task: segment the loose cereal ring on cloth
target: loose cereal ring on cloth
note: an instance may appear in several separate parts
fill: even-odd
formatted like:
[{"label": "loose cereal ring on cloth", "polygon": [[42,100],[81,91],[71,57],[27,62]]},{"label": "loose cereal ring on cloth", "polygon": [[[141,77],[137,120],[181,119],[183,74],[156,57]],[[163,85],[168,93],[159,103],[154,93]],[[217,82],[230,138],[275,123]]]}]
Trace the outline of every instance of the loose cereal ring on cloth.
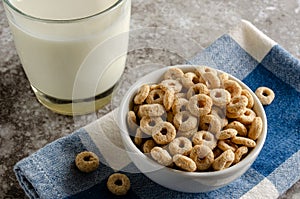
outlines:
[{"label": "loose cereal ring on cloth", "polygon": [[140,106],[139,105],[138,115],[141,119],[143,116],[156,117],[162,116],[165,112],[165,110],[163,106],[164,105],[158,104],[144,104]]},{"label": "loose cereal ring on cloth", "polygon": [[168,146],[169,151],[171,155],[181,154],[184,155],[189,155],[190,152],[192,148],[192,143],[189,138],[183,137],[178,137],[174,139]]},{"label": "loose cereal ring on cloth", "polygon": [[195,116],[198,116],[196,117],[207,115],[211,110],[212,104],[212,99],[208,96],[204,94],[197,94],[199,95],[192,96],[189,100],[188,106],[188,110]]},{"label": "loose cereal ring on cloth", "polygon": [[200,125],[199,125],[202,130],[207,130],[216,135],[220,132],[221,128],[221,122],[217,117],[217,116],[209,114],[210,115],[205,115],[201,117],[200,121]]},{"label": "loose cereal ring on cloth", "polygon": [[128,177],[124,174],[119,173],[115,173],[111,175],[110,175],[107,182],[107,187],[111,193],[112,193],[119,196],[124,195],[126,195],[130,188],[130,181]]},{"label": "loose cereal ring on cloth", "polygon": [[235,156],[234,152],[231,150],[227,150],[223,152],[220,156],[215,159],[212,165],[213,169],[217,171],[220,170],[222,170],[226,168],[231,167],[229,166],[233,163]]},{"label": "loose cereal ring on cloth", "polygon": [[163,120],[161,117],[157,117],[143,116],[141,120],[140,121],[140,127],[143,132],[148,135],[152,135],[153,130],[156,125],[164,121]]},{"label": "loose cereal ring on cloth", "polygon": [[237,82],[233,80],[225,80],[223,85],[226,90],[230,93],[232,98],[238,96],[240,96],[242,92],[242,89],[238,82]]},{"label": "loose cereal ring on cloth", "polygon": [[172,111],[175,115],[176,114],[182,111],[186,111],[187,109],[188,100],[184,98],[176,98],[174,101],[174,102],[172,106]]},{"label": "loose cereal ring on cloth", "polygon": [[217,89],[212,89],[209,94],[212,99],[214,105],[221,107],[223,107],[227,105],[230,101],[231,100],[231,96],[229,92],[227,90],[219,88],[215,88]]},{"label": "loose cereal ring on cloth", "polygon": [[174,67],[173,68],[169,68],[165,73],[163,77],[165,80],[168,79],[179,80],[183,78],[184,74],[184,73],[180,68]]},{"label": "loose cereal ring on cloth", "polygon": [[266,87],[259,87],[255,92],[256,95],[260,101],[263,105],[267,105],[271,104],[275,97],[275,93],[270,88]]},{"label": "loose cereal ring on cloth", "polygon": [[99,167],[99,160],[98,156],[94,153],[90,151],[84,151],[76,155],[75,161],[76,167],[81,171],[87,173],[94,171]]},{"label": "loose cereal ring on cloth", "polygon": [[253,140],[257,140],[257,138],[261,135],[262,131],[263,125],[262,119],[259,117],[255,117],[253,121],[250,126],[248,134],[248,137]]},{"label": "loose cereal ring on cloth", "polygon": [[191,172],[196,171],[197,167],[195,162],[190,158],[184,155],[178,154],[177,154],[173,156],[173,162],[174,162],[176,166],[184,170],[185,171]]},{"label": "loose cereal ring on cloth", "polygon": [[179,93],[182,89],[182,85],[178,80],[168,79],[167,80],[163,80],[160,84],[161,89],[165,91],[166,90],[170,89],[174,91],[175,93]]},{"label": "loose cereal ring on cloth", "polygon": [[182,112],[178,112],[174,117],[173,122],[175,127],[180,131],[189,131],[196,128],[198,125],[198,119],[189,112],[188,111],[184,111]]},{"label": "loose cereal ring on cloth", "polygon": [[173,162],[172,158],[168,152],[168,151],[160,147],[156,146],[152,148],[150,153],[152,158],[160,164],[164,166],[170,166]]},{"label": "loose cereal ring on cloth", "polygon": [[168,144],[176,137],[176,130],[174,126],[169,122],[162,122],[158,124],[157,124],[154,128],[152,132],[152,137],[153,139],[156,143],[161,145]]},{"label": "loose cereal ring on cloth", "polygon": [[208,146],[202,145],[195,145],[192,149],[190,153],[190,157],[196,164],[197,168],[199,171],[203,171],[208,169],[214,161],[214,155],[212,151]]},{"label": "loose cereal ring on cloth", "polygon": [[150,90],[150,86],[146,84],[142,85],[139,89],[137,94],[135,95],[134,99],[134,103],[137,104],[142,104],[146,99],[149,94]]},{"label": "loose cereal ring on cloth", "polygon": [[195,145],[205,145],[209,147],[210,149],[214,149],[215,148],[217,144],[217,140],[214,134],[213,134],[208,131],[205,131],[204,130],[196,132],[192,138],[192,143]]},{"label": "loose cereal ring on cloth", "polygon": [[203,94],[207,95],[209,92],[209,91],[206,85],[202,83],[197,83],[199,84],[196,84],[189,88],[187,92],[187,99],[189,99],[193,96],[197,95],[198,94]]},{"label": "loose cereal ring on cloth", "polygon": [[149,94],[146,99],[147,104],[163,104],[163,100],[165,92],[163,90],[159,89],[154,89],[150,91]]}]

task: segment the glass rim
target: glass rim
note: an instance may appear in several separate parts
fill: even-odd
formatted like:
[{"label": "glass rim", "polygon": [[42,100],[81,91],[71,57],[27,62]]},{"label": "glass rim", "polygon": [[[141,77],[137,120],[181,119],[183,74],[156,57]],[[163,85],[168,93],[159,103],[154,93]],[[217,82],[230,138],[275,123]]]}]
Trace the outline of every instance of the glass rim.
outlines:
[{"label": "glass rim", "polygon": [[11,0],[3,0],[4,3],[12,9],[19,14],[20,14],[27,18],[38,21],[52,23],[67,23],[80,21],[90,19],[108,12],[112,10],[122,4],[122,3],[127,0],[118,0],[113,4],[107,8],[94,14],[93,14],[86,16],[77,18],[63,19],[53,19],[36,17],[29,14],[27,14],[14,6],[11,2]]}]

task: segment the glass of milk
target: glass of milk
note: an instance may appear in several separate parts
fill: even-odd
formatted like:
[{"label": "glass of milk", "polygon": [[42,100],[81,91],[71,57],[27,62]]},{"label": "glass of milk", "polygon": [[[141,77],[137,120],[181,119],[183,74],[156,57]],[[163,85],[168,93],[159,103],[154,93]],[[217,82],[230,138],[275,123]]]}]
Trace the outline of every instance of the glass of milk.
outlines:
[{"label": "glass of milk", "polygon": [[83,114],[95,111],[109,102],[111,94],[115,85],[123,73],[125,65],[128,42],[128,36],[130,21],[131,0],[4,0],[4,6],[19,57],[32,88],[38,99],[42,104],[53,111],[61,114],[72,115]]}]

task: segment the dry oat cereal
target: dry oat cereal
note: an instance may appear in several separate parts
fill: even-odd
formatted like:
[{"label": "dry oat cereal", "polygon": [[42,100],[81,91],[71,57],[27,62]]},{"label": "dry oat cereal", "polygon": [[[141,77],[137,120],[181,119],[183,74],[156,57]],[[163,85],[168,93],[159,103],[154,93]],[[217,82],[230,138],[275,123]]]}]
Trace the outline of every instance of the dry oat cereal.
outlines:
[{"label": "dry oat cereal", "polygon": [[177,154],[173,156],[173,161],[177,167],[178,167],[186,171],[191,172],[196,171],[197,167],[195,162],[190,158],[186,156],[179,154]]},{"label": "dry oat cereal", "polygon": [[90,151],[84,151],[76,155],[75,161],[76,167],[81,171],[87,173],[94,171],[99,167],[99,160],[98,156],[94,153]]},{"label": "dry oat cereal", "polygon": [[192,143],[189,138],[183,137],[178,137],[174,139],[168,146],[169,151],[171,155],[181,154],[184,155],[189,155],[190,152],[192,148]]},{"label": "dry oat cereal", "polygon": [[271,104],[275,97],[275,95],[274,91],[267,87],[259,87],[255,92],[255,93],[260,101],[263,105],[267,105]]},{"label": "dry oat cereal", "polygon": [[[149,158],[164,166],[189,172],[197,172],[216,171],[225,169],[242,161],[251,151],[256,145],[256,140],[260,137],[263,126],[262,120],[253,109],[255,101],[251,93],[240,85],[238,82],[230,78],[228,74],[206,66],[200,66],[192,70],[185,70],[175,67],[168,69],[162,77],[162,81],[147,85],[143,85],[139,88],[132,101],[132,107],[127,115],[128,119],[128,127],[135,132],[132,139],[136,146],[145,154],[150,153]],[[264,98],[272,99],[272,92],[264,88],[256,93]]]},{"label": "dry oat cereal", "polygon": [[126,195],[130,188],[130,181],[128,177],[124,174],[119,173],[115,173],[111,175],[110,175],[107,181],[107,187],[110,192],[114,194],[119,196],[124,195]]}]

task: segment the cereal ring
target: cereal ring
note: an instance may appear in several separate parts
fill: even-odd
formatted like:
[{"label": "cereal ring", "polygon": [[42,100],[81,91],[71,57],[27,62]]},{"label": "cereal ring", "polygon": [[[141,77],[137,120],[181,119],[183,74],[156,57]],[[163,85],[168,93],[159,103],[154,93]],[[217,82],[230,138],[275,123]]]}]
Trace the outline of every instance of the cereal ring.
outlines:
[{"label": "cereal ring", "polygon": [[160,117],[153,117],[146,116],[142,117],[142,118],[140,122],[140,127],[143,132],[148,135],[152,135],[153,130],[155,126],[161,122],[163,122],[162,118]]},{"label": "cereal ring", "polygon": [[221,107],[225,106],[230,102],[231,98],[230,94],[227,90],[218,88],[214,89],[210,91],[210,96],[212,99],[214,105]]},{"label": "cereal ring", "polygon": [[233,80],[225,80],[224,83],[224,88],[230,93],[232,98],[238,96],[240,96],[241,95],[242,89],[238,82],[237,82]]},{"label": "cereal ring", "polygon": [[222,86],[223,84],[224,86],[224,82],[229,79],[229,75],[226,73],[221,73],[219,74],[219,78]]},{"label": "cereal ring", "polygon": [[182,111],[184,112],[180,112],[175,115],[173,121],[175,127],[180,131],[188,131],[193,129],[197,127],[198,125],[198,119],[192,115],[187,111]]},{"label": "cereal ring", "polygon": [[179,93],[180,92],[182,88],[182,84],[177,80],[169,79],[165,80],[164,80],[160,83],[161,89],[163,89],[165,91],[169,89],[173,90],[175,93]]},{"label": "cereal ring", "polygon": [[246,125],[251,124],[256,116],[255,112],[252,109],[246,108],[246,110],[242,115],[237,118],[238,121]]},{"label": "cereal ring", "polygon": [[246,89],[242,89],[241,95],[243,95],[247,97],[248,98],[248,102],[247,107],[248,108],[252,109],[254,105],[254,101],[253,97],[250,92]]},{"label": "cereal ring", "polygon": [[186,156],[179,154],[177,154],[173,156],[173,161],[177,167],[178,167],[186,171],[191,172],[196,171],[197,167],[195,162],[190,158]]},{"label": "cereal ring", "polygon": [[164,107],[160,104],[145,104],[140,106],[138,111],[138,115],[141,119],[144,116],[156,117],[161,116],[165,113],[165,111]]},{"label": "cereal ring", "polygon": [[149,94],[146,99],[147,104],[163,104],[164,93],[165,92],[160,89],[154,89],[150,91]]},{"label": "cereal ring", "polygon": [[107,187],[111,193],[121,196],[122,195],[126,195],[130,188],[130,181],[128,177],[124,174],[119,173],[115,173],[111,175],[110,175],[107,182]]},{"label": "cereal ring", "polygon": [[174,139],[168,146],[169,151],[171,155],[181,154],[184,155],[189,155],[190,152],[192,148],[192,144],[190,140],[188,138],[184,137],[178,137]]},{"label": "cereal ring", "polygon": [[199,94],[194,96],[189,99],[188,108],[188,109],[193,115],[198,117],[201,116],[206,115],[211,111],[212,103],[212,99],[208,96],[204,94]]},{"label": "cereal ring", "polygon": [[150,140],[145,141],[144,145],[143,143],[142,149],[144,153],[150,153],[152,148],[156,146],[156,144],[154,140],[150,139]]},{"label": "cereal ring", "polygon": [[177,136],[180,137],[184,137],[189,138],[193,136],[198,130],[198,127],[197,127],[193,129],[188,131],[177,131]]},{"label": "cereal ring", "polygon": [[179,68],[175,67],[171,67],[173,68],[170,68],[165,72],[164,77],[165,80],[170,79],[177,80],[181,79],[184,75],[183,71]]},{"label": "cereal ring", "polygon": [[227,112],[232,113],[232,114],[237,113],[244,112],[246,107],[248,103],[248,101],[247,97],[240,95],[242,96],[236,96],[231,99],[230,102],[227,106]]},{"label": "cereal ring", "polygon": [[216,117],[218,116],[213,115],[209,114],[211,115],[205,115],[201,118],[200,123],[200,125],[199,125],[202,130],[207,130],[211,132],[212,133],[216,134],[220,132],[221,128],[221,121]]},{"label": "cereal ring", "polygon": [[221,84],[221,82],[219,78],[216,74],[209,72],[205,72],[207,73],[203,73],[202,76],[205,81],[208,88],[212,89],[219,88]]},{"label": "cereal ring", "polygon": [[248,137],[253,140],[257,140],[257,138],[261,135],[262,131],[263,125],[262,119],[259,117],[255,117],[251,125],[250,126],[248,134]]},{"label": "cereal ring", "polygon": [[228,124],[228,119],[226,117],[226,108],[222,108],[215,106],[213,106],[211,110],[211,115],[215,115],[220,121],[221,122],[221,126],[222,128]]},{"label": "cereal ring", "polygon": [[173,105],[172,106],[172,111],[174,114],[178,113],[182,111],[186,111],[187,109],[188,100],[184,98],[176,98],[174,101]]},{"label": "cereal ring", "polygon": [[218,138],[220,140],[225,140],[233,137],[237,135],[237,133],[238,133],[236,129],[230,128],[220,131],[220,134]]},{"label": "cereal ring", "polygon": [[271,104],[275,97],[275,94],[270,88],[266,87],[259,87],[255,92],[256,95],[260,101],[263,105],[267,105]]},{"label": "cereal ring", "polygon": [[174,102],[175,96],[175,94],[173,90],[166,90],[165,94],[163,98],[163,104],[165,108],[166,111],[169,111],[171,108]]},{"label": "cereal ring", "polygon": [[149,94],[150,90],[150,86],[146,84],[142,85],[139,89],[137,94],[135,95],[134,99],[134,103],[137,104],[142,104],[146,99]]},{"label": "cereal ring", "polygon": [[187,99],[189,99],[193,96],[197,95],[198,94],[203,94],[207,95],[209,92],[209,91],[206,85],[202,83],[197,83],[199,84],[196,84],[189,88],[187,92]]},{"label": "cereal ring", "polygon": [[212,165],[213,169],[217,171],[219,170],[223,170],[223,169],[227,168],[233,163],[235,156],[234,152],[231,150],[227,150],[223,152],[220,156],[215,159]]},{"label": "cereal ring", "polygon": [[191,72],[187,72],[187,74],[186,72],[181,80],[182,84],[185,88],[189,88],[198,83],[199,83],[199,79],[198,77],[195,73]]},{"label": "cereal ring", "polygon": [[129,111],[127,115],[127,123],[130,131],[133,132],[137,129],[138,125],[137,124],[137,119],[134,111]]},{"label": "cereal ring", "polygon": [[170,166],[173,162],[172,158],[168,152],[168,151],[160,147],[156,146],[152,148],[150,153],[152,158],[160,164],[164,166]]},{"label": "cereal ring", "polygon": [[194,145],[205,145],[209,147],[210,149],[214,149],[215,148],[217,144],[217,140],[215,136],[211,133],[208,131],[202,131],[204,130],[196,132],[192,138],[192,141]]},{"label": "cereal ring", "polygon": [[75,161],[76,167],[81,171],[87,173],[94,171],[99,167],[99,160],[98,156],[94,153],[90,151],[84,151],[76,155]]},{"label": "cereal ring", "polygon": [[214,69],[210,67],[206,66],[200,66],[196,68],[195,73],[199,76],[201,76],[206,73],[211,73],[215,75],[219,74],[218,73],[217,70]]},{"label": "cereal ring", "polygon": [[233,162],[235,164],[239,162],[240,162],[240,161],[244,155],[246,155],[248,152],[248,148],[246,146],[242,146],[238,148],[235,152],[235,158]]},{"label": "cereal ring", "polygon": [[244,124],[241,123],[237,121],[234,121],[230,123],[226,126],[225,125],[225,129],[233,128],[233,129],[237,130],[238,134],[239,135],[245,137],[246,137],[248,132],[247,133],[247,129]]},{"label": "cereal ring", "polygon": [[203,171],[208,169],[214,161],[214,155],[212,151],[208,146],[202,145],[195,145],[192,149],[190,153],[190,157],[196,164],[197,168],[199,171]]},{"label": "cereal ring", "polygon": [[143,141],[143,136],[144,138],[142,130],[139,128],[137,128],[136,131],[136,133],[134,137],[134,140],[133,140],[136,145],[139,146],[141,145]]},{"label": "cereal ring", "polygon": [[154,128],[152,132],[152,137],[156,143],[162,145],[170,143],[176,136],[176,130],[174,126],[169,122],[162,122],[158,124],[154,127]]},{"label": "cereal ring", "polygon": [[253,140],[249,138],[236,136],[232,138],[231,137],[231,141],[236,144],[240,145],[244,145],[244,146],[252,148],[256,146],[256,142]]},{"label": "cereal ring", "polygon": [[238,146],[229,140],[219,140],[217,144],[218,148],[219,148],[224,151],[229,150],[229,149],[233,151],[234,152],[237,150]]}]

